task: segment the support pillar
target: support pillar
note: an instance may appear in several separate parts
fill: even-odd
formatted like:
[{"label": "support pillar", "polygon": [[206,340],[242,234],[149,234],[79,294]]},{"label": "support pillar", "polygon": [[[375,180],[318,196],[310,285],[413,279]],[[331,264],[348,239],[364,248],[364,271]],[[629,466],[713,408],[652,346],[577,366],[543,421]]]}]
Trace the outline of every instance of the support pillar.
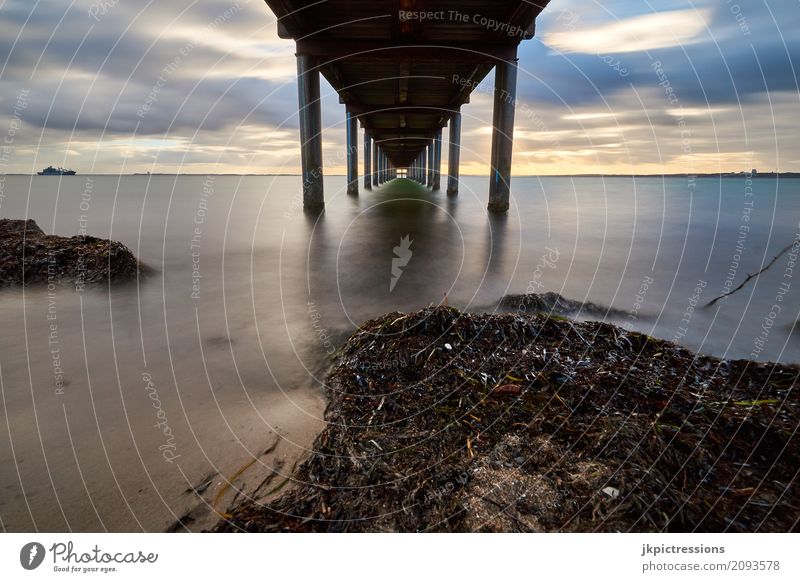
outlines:
[{"label": "support pillar", "polygon": [[371,175],[372,177],[373,186],[379,186],[379,153],[380,149],[377,142],[373,137],[373,167]]},{"label": "support pillar", "polygon": [[368,130],[364,130],[364,162],[363,166],[364,180],[364,190],[371,190],[372,186],[371,169],[371,163],[372,141],[371,132]]},{"label": "support pillar", "polygon": [[350,195],[358,195],[358,119],[352,112],[347,111],[347,129],[346,133],[347,149],[347,176],[348,182],[347,193]]},{"label": "support pillar", "polygon": [[512,61],[502,61],[495,66],[495,82],[492,149],[491,154],[491,170],[488,211],[493,212],[506,212],[509,207],[512,156],[517,77],[517,58]]},{"label": "support pillar", "polygon": [[297,58],[299,111],[303,189],[303,201],[305,210],[316,211],[324,209],[323,167],[322,150],[321,116],[320,93],[320,75],[319,70],[316,66],[316,59],[310,55],[300,54]]},{"label": "support pillar", "polygon": [[457,195],[459,186],[460,164],[461,117],[461,112],[455,112],[450,119],[449,137],[448,183],[447,190],[447,195]]},{"label": "support pillar", "polygon": [[434,177],[434,167],[435,149],[434,140],[430,141],[427,147],[427,155],[428,159],[427,163],[428,165],[427,178],[426,182],[428,187],[433,187]]},{"label": "support pillar", "polygon": [[433,177],[432,190],[440,190],[441,184],[441,172],[442,150],[442,128],[437,128],[433,144],[434,146],[434,160]]}]

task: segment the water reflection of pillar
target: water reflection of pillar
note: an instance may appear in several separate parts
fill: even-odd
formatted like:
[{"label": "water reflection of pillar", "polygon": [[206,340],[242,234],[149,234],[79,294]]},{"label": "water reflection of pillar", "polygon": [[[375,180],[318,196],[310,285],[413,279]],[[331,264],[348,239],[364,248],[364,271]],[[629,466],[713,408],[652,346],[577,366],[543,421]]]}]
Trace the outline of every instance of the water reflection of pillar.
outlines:
[{"label": "water reflection of pillar", "polygon": [[[503,268],[507,261],[507,257],[505,257],[507,232],[507,222],[508,218],[507,213],[488,213],[487,220],[487,230],[485,254],[486,274],[492,276],[503,275]],[[506,284],[506,281],[496,281]]]}]

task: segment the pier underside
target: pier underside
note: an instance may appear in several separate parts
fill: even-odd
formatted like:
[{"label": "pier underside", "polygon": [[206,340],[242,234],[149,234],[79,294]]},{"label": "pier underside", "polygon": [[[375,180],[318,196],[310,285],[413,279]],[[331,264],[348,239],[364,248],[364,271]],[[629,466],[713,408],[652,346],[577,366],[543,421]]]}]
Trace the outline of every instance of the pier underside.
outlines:
[{"label": "pier underside", "polygon": [[494,133],[491,158],[490,210],[505,211],[508,204],[516,83],[517,47],[521,41],[533,37],[536,18],[549,1],[486,1],[378,0],[371,2],[340,0],[265,0],[278,19],[278,36],[297,41],[304,195],[307,209],[323,207],[319,77],[321,73],[337,92],[348,116],[348,193],[358,194],[358,142],[353,127],[358,122],[364,130],[364,188],[392,179],[400,168],[408,176],[436,190],[441,185],[442,129],[449,124],[450,145],[447,190],[450,195],[458,193],[461,106],[469,102],[470,94],[493,68],[497,69],[494,102]]}]

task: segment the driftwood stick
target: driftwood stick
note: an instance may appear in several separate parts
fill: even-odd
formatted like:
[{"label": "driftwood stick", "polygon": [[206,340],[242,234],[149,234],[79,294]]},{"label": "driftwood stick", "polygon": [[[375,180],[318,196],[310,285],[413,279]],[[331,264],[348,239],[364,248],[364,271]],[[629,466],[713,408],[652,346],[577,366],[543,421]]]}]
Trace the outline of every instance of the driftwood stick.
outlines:
[{"label": "driftwood stick", "polygon": [[710,307],[719,300],[733,294],[741,289],[752,279],[758,276],[767,270],[784,254],[797,244],[798,244],[798,239],[794,239],[790,244],[785,247],[764,267],[756,273],[748,274],[746,278],[734,289],[716,297],[707,303],[704,307]]}]

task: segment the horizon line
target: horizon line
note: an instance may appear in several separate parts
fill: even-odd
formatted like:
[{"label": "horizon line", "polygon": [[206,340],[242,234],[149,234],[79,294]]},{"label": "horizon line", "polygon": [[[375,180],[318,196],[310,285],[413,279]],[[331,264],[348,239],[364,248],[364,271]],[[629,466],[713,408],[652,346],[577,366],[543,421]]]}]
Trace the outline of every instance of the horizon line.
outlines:
[{"label": "horizon line", "polygon": [[[751,175],[755,177],[762,176],[800,175],[800,170],[770,171],[753,173],[739,170],[738,171],[702,172],[663,173],[606,173],[546,174],[523,174],[515,175],[514,178],[539,177],[675,177],[698,176],[744,176]],[[96,172],[62,176],[63,175],[41,176],[42,177],[54,177],[105,176],[224,176],[296,177],[301,177],[301,173],[249,173],[227,172],[144,172],[116,173]],[[8,172],[0,174],[0,176],[38,176],[38,173]],[[461,174],[461,177],[474,177],[485,178],[486,174]],[[341,177],[346,178],[347,174],[326,174],[326,177]],[[447,175],[443,171],[442,176]]]}]

